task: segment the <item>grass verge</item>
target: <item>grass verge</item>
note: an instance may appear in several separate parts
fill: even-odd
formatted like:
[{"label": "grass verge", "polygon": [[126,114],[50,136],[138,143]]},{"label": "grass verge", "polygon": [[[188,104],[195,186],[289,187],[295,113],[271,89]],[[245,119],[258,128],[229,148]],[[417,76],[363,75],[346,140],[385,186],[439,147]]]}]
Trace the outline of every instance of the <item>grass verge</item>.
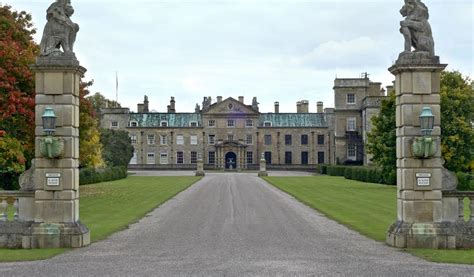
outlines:
[{"label": "grass verge", "polygon": [[[94,242],[101,240],[118,231],[125,229],[129,225],[136,222],[148,213],[163,203],[188,187],[200,179],[199,177],[144,177],[132,176],[125,179],[115,181],[89,185],[80,187],[80,213],[81,221],[91,230],[91,241]],[[68,249],[44,249],[20,250],[0,249],[0,262],[43,260],[65,252]]]},{"label": "grass verge", "polygon": [[[315,176],[311,177],[263,177],[266,181],[283,191],[293,196],[303,203],[319,211],[327,216],[368,237],[378,241],[385,241],[385,235],[387,228],[396,220],[396,187],[377,184],[365,183],[346,179],[342,177],[322,176]],[[430,261],[436,262],[470,264],[474,264],[474,250],[443,250],[421,249],[408,249],[405,251]]]}]

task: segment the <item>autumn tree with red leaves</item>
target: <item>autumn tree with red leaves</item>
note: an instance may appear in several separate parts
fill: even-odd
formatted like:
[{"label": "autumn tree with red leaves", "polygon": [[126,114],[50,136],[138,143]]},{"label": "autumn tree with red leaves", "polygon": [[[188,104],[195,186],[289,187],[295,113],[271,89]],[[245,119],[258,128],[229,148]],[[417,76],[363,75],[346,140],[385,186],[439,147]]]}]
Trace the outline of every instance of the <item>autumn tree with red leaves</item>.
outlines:
[{"label": "autumn tree with red leaves", "polygon": [[[30,161],[34,156],[34,132],[35,128],[34,117],[34,75],[28,67],[34,63],[39,49],[38,45],[34,43],[33,38],[35,31],[31,22],[31,15],[23,11],[21,12],[13,11],[10,6],[0,4],[0,140],[0,144],[8,148],[0,148],[0,174],[18,174],[23,171],[27,161]],[[8,145],[16,147],[11,148],[7,147]]]}]

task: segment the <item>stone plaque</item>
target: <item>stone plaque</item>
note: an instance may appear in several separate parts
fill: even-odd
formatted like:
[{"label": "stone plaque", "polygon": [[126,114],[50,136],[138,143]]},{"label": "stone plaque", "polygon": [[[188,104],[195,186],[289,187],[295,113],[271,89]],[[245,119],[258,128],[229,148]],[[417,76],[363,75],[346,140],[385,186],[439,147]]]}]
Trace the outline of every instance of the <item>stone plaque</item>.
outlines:
[{"label": "stone plaque", "polygon": [[430,184],[430,178],[417,178],[417,185],[420,186],[429,186]]},{"label": "stone plaque", "polygon": [[58,173],[48,173],[46,174],[47,184],[49,186],[59,186],[60,184],[60,179],[61,175]]}]

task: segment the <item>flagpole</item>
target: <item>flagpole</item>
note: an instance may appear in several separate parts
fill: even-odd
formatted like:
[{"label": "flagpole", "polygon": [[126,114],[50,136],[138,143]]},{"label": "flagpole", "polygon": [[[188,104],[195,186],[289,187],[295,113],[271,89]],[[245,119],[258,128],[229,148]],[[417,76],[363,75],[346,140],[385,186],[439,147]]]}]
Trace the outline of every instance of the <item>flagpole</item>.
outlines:
[{"label": "flagpole", "polygon": [[118,104],[118,71],[116,71],[116,104],[115,104],[117,108]]}]

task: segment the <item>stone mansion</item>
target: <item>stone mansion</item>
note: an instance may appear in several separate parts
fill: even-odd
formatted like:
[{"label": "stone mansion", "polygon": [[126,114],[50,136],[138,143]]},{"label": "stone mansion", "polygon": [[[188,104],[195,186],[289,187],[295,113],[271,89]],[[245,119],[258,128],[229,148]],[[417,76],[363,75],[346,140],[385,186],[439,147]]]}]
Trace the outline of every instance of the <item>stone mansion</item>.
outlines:
[{"label": "stone mansion", "polygon": [[269,168],[308,168],[318,164],[370,163],[370,157],[365,153],[364,146],[368,132],[371,128],[371,117],[378,113],[381,99],[386,95],[380,83],[371,82],[366,75],[360,78],[343,79],[337,78],[334,82],[335,108],[324,108],[322,102],[317,102],[317,113],[309,113],[309,101],[303,100],[296,103],[296,113],[279,113],[279,103],[275,102],[274,113],[260,113],[256,96],[250,104],[246,104],[243,97],[223,99],[220,95],[214,102],[210,97],[205,97],[202,106],[196,105],[195,111],[190,113],[177,112],[175,108],[175,100],[173,96],[166,112],[150,112],[148,106],[149,102],[146,95],[143,103],[138,104],[137,114],[126,108],[105,108],[101,110],[100,123],[102,128],[127,130],[135,150],[134,155],[130,162],[130,168],[141,169],[194,169],[199,157],[203,158],[206,169],[257,169],[260,157],[264,156]]}]

